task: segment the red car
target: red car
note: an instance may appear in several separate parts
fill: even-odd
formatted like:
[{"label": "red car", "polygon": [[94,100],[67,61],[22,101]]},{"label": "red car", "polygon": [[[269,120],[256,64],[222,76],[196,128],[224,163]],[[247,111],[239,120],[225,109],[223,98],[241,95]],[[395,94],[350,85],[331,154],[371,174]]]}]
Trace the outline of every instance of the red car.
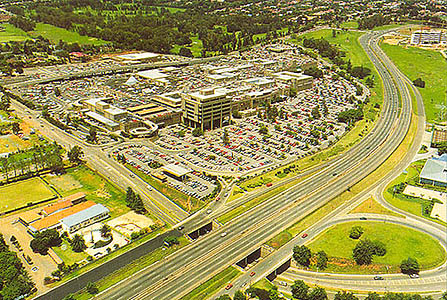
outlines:
[{"label": "red car", "polygon": [[225,290],[226,289],[227,290],[231,289],[233,285],[230,283],[226,286]]},{"label": "red car", "polygon": [[250,276],[254,276],[255,274],[255,272],[253,270],[250,274]]},{"label": "red car", "polygon": [[308,235],[309,234],[305,233],[302,235],[302,238],[306,238]]}]

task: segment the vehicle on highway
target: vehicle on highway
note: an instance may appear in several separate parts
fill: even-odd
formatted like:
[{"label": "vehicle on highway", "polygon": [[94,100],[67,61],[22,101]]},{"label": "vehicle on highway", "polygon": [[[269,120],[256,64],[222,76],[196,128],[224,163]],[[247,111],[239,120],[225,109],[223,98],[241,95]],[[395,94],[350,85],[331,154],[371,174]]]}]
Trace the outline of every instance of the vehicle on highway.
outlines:
[{"label": "vehicle on highway", "polygon": [[230,283],[224,288],[227,290],[231,289],[233,286],[234,285]]},{"label": "vehicle on highway", "polygon": [[179,225],[178,230],[183,230],[184,228],[184,226],[180,226]]},{"label": "vehicle on highway", "polygon": [[416,279],[420,277],[418,274],[410,274],[409,277],[413,279]]},{"label": "vehicle on highway", "polygon": [[304,238],[308,237],[308,234],[306,233],[305,232],[302,236],[302,238]]},{"label": "vehicle on highway", "polygon": [[283,286],[287,286],[287,282],[281,281],[280,280],[279,285]]},{"label": "vehicle on highway", "polygon": [[147,189],[150,191],[152,191],[152,187],[149,185],[147,185]]},{"label": "vehicle on highway", "polygon": [[383,280],[385,279],[381,276],[374,276],[374,280]]},{"label": "vehicle on highway", "polygon": [[206,212],[208,214],[209,214],[213,211],[211,209],[207,209]]},{"label": "vehicle on highway", "polygon": [[128,175],[132,178],[135,178],[135,175],[133,174]]},{"label": "vehicle on highway", "polygon": [[360,217],[360,220],[367,220],[367,218],[365,217]]},{"label": "vehicle on highway", "polygon": [[228,233],[224,232],[221,234],[221,237],[225,237],[227,234]]},{"label": "vehicle on highway", "polygon": [[253,271],[248,275],[253,276],[256,274],[254,271]]},{"label": "vehicle on highway", "polygon": [[242,287],[246,286],[247,282],[244,282],[241,284],[241,288]]}]

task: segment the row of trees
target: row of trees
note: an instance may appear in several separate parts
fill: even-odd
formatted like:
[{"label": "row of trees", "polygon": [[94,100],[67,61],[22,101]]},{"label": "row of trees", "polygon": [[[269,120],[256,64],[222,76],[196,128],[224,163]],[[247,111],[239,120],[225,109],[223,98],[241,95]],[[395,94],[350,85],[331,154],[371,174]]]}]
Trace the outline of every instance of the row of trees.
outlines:
[{"label": "row of trees", "polygon": [[2,234],[0,234],[0,270],[1,268],[0,277],[0,299],[11,300],[20,298],[30,294],[34,288],[34,284],[23,266],[21,260],[17,256],[16,252],[10,251],[8,246],[6,243]]},{"label": "row of trees", "polygon": [[42,171],[47,170],[57,173],[63,173],[64,167],[62,156],[62,148],[55,142],[52,144],[42,145],[38,145],[26,150],[19,150],[11,154],[7,157],[0,158],[0,169],[6,182],[17,177],[30,176],[37,174]]}]

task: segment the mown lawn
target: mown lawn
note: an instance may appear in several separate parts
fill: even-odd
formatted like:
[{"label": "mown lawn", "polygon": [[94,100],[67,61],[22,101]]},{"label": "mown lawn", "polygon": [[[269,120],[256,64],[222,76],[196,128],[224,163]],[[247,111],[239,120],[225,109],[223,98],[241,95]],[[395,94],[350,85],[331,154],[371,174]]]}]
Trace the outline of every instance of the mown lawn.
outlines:
[{"label": "mown lawn", "polygon": [[5,30],[0,31],[0,41],[1,43],[15,41],[23,41],[30,38],[26,32],[8,23],[5,23],[0,26]]},{"label": "mown lawn", "polygon": [[[123,214],[131,210],[125,204],[125,193],[94,171],[85,166],[80,166],[67,170],[67,174],[64,174],[64,183],[60,182],[59,186],[55,184],[56,188],[64,197],[79,192],[83,192],[87,194],[86,198],[95,202],[103,205],[110,209],[110,214],[112,218]],[[55,182],[55,176],[51,175],[46,175],[46,179],[50,182]],[[72,178],[72,184],[74,184],[75,189],[69,189],[69,178]]]},{"label": "mown lawn", "polygon": [[384,51],[402,72],[412,81],[420,77],[426,83],[425,88],[418,88],[423,98],[427,122],[446,122],[446,115],[440,116],[441,109],[445,104],[447,85],[447,60],[443,58],[439,52],[411,47],[406,48],[399,46],[382,43],[381,47]]},{"label": "mown lawn", "polygon": [[30,36],[34,38],[40,36],[40,35],[56,43],[60,40],[70,43],[86,44],[101,45],[108,42],[93,37],[83,36],[76,32],[67,30],[66,29],[43,23],[37,23],[35,30],[30,32]]},{"label": "mown lawn", "polygon": [[221,288],[231,281],[234,278],[242,272],[231,266],[216,275],[202,284],[186,295],[179,300],[207,299],[214,294]]},{"label": "mown lawn", "polygon": [[349,213],[373,213],[378,214],[395,216],[399,217],[403,217],[403,216],[399,214],[387,209],[377,202],[374,198],[370,197],[355,208]]},{"label": "mown lawn", "polygon": [[39,178],[36,177],[31,179],[17,182],[18,183],[13,183],[0,187],[0,212],[9,210],[23,206],[25,206],[29,203],[36,202],[43,200],[48,199],[54,196],[54,192],[48,188],[46,184]]},{"label": "mown lawn", "polygon": [[402,261],[409,257],[417,259],[422,269],[427,269],[435,267],[443,263],[446,258],[446,254],[439,242],[426,234],[403,226],[378,222],[352,222],[335,225],[323,233],[315,240],[308,245],[312,252],[325,251],[330,257],[334,257],[348,259],[352,259],[352,250],[359,241],[349,238],[349,232],[352,226],[359,225],[365,230],[360,239],[378,240],[385,244],[387,252],[383,257],[374,256],[373,263],[395,266],[399,266]]},{"label": "mown lawn", "polygon": [[[65,240],[64,239],[60,247],[52,247],[52,248],[59,257],[60,258],[64,261],[66,265],[71,265],[75,263],[79,262],[87,258],[88,254],[84,252],[76,252],[72,251],[70,244]],[[64,248],[65,250],[62,249]]]}]

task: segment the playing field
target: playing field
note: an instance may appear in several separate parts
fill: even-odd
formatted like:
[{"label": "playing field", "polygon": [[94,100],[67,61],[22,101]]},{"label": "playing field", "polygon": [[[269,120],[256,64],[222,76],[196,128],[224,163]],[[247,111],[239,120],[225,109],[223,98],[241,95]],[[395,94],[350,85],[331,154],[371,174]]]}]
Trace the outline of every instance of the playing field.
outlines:
[{"label": "playing field", "polygon": [[36,37],[40,35],[56,43],[60,40],[70,43],[86,44],[101,45],[106,43],[105,41],[95,38],[86,36],[82,36],[78,33],[61,28],[48,24],[41,23],[37,23],[34,31],[30,32],[31,37]]},{"label": "playing field", "polygon": [[[423,98],[425,108],[426,118],[428,122],[446,122],[447,116],[446,92],[447,90],[447,62],[439,52],[411,47],[407,48],[400,46],[391,45],[382,43],[381,46],[384,51],[403,73],[412,81],[420,77],[426,84],[425,88],[418,88]],[[444,115],[440,114],[442,109],[444,109]]]},{"label": "playing field", "polygon": [[0,41],[1,43],[5,42],[16,41],[22,41],[30,38],[25,31],[22,30],[10,24],[6,23],[1,25],[1,26],[4,30],[0,31]]},{"label": "playing field", "polygon": [[401,226],[392,224],[388,224],[377,222],[350,222],[337,225],[330,228],[322,234],[314,241],[309,244],[309,248],[314,252],[324,250],[330,257],[334,257],[352,259],[352,250],[359,241],[350,238],[349,233],[352,226],[359,225],[364,228],[364,232],[360,239],[378,240],[385,244],[387,251],[386,255],[382,257],[374,256],[373,263],[384,264],[398,266],[405,259],[409,257],[417,259],[422,269],[432,268],[441,264],[446,258],[446,254],[439,242],[424,233]]},{"label": "playing field", "polygon": [[38,178],[33,178],[31,179],[10,184],[0,187],[0,212],[2,212],[23,206],[27,205],[27,203],[40,201],[46,199],[53,197],[53,192]]}]

